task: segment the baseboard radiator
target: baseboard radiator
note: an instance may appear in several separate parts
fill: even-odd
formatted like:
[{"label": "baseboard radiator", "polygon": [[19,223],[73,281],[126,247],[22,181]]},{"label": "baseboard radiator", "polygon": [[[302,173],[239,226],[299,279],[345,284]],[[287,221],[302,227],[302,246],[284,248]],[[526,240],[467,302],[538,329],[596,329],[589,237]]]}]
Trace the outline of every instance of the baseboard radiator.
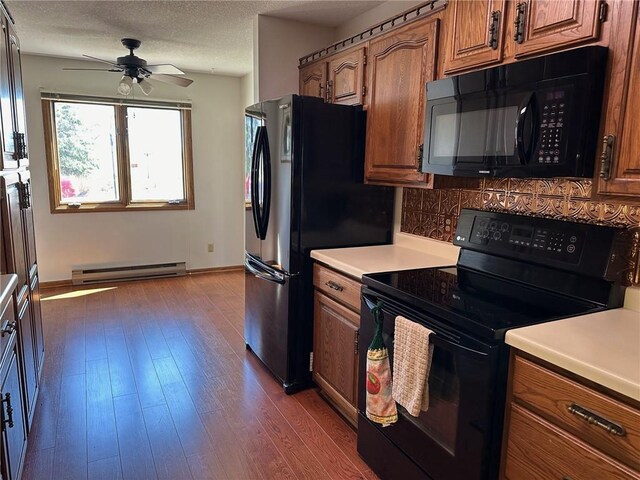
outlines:
[{"label": "baseboard radiator", "polygon": [[142,279],[149,279],[167,277],[176,277],[186,275],[186,266],[185,262],[172,263],[115,267],[99,268],[77,269],[72,270],[72,285],[78,285],[135,280]]}]

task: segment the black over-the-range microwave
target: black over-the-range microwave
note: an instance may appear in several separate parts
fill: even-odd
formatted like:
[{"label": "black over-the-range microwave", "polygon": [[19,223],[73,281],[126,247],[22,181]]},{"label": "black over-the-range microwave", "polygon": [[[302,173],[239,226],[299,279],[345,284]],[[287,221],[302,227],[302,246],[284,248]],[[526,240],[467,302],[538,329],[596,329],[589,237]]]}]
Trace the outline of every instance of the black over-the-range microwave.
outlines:
[{"label": "black over-the-range microwave", "polygon": [[427,97],[422,171],[429,173],[460,176],[517,177],[541,178],[548,177],[592,177],[595,161],[608,49],[600,46],[590,46],[430,82],[426,85]]}]

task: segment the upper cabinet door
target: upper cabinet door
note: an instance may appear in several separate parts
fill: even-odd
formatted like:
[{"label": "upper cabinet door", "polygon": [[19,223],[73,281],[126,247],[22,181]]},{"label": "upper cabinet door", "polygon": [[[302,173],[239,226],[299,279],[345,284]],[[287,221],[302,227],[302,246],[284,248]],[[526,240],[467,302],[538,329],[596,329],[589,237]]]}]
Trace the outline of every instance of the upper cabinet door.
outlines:
[{"label": "upper cabinet door", "polygon": [[501,62],[503,58],[503,47],[506,0],[476,0],[474,1],[458,1],[450,3],[448,22],[449,27],[448,40],[444,68],[444,73],[449,74],[471,68],[485,66]]},{"label": "upper cabinet door", "polygon": [[420,171],[425,103],[426,83],[435,78],[435,66],[438,26],[438,19],[427,18],[389,32],[370,42],[367,70],[369,89],[365,159],[365,178],[368,183],[401,186],[426,186],[428,176]]},{"label": "upper cabinet door", "polygon": [[516,13],[514,24],[515,58],[526,55],[541,53],[550,50],[555,50],[568,47],[572,45],[598,39],[600,32],[600,15],[601,1],[595,0],[529,0],[521,2],[517,2],[515,7]]},{"label": "upper cabinet door", "polygon": [[611,195],[640,196],[640,99],[640,7],[638,2],[629,2],[625,1],[620,3],[619,15],[613,20],[615,23],[610,47],[611,61],[611,71],[606,109],[603,113],[604,120],[601,163],[599,172],[598,193]]},{"label": "upper cabinet door", "polygon": [[365,46],[357,49],[349,51],[332,56],[328,62],[328,73],[327,92],[328,102],[349,105],[363,104],[364,84]]},{"label": "upper cabinet door", "polygon": [[15,117],[14,127],[18,136],[16,149],[20,166],[28,165],[28,160],[26,138],[26,120],[21,65],[21,61],[20,44],[17,36],[11,25],[8,25],[9,33],[9,44],[10,60],[13,84],[14,119]]},{"label": "upper cabinet door", "polygon": [[325,61],[319,61],[300,68],[299,75],[299,91],[300,95],[326,98],[326,92],[325,92],[327,77],[327,65]]},{"label": "upper cabinet door", "polygon": [[10,67],[8,59],[9,54],[8,39],[8,20],[2,15],[0,15],[1,28],[0,37],[0,113],[2,148],[2,162],[1,169],[17,168],[19,165],[15,150],[14,121]]}]

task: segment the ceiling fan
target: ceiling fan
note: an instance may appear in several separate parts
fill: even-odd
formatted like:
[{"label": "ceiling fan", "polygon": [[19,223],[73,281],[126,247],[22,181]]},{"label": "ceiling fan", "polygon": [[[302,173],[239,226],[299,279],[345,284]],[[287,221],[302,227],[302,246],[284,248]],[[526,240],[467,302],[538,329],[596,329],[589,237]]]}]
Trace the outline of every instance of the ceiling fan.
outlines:
[{"label": "ceiling fan", "polygon": [[129,54],[124,56],[118,57],[115,62],[105,60],[87,55],[82,56],[110,65],[112,68],[99,69],[93,68],[63,68],[63,70],[94,70],[123,73],[123,74],[118,86],[118,93],[126,96],[131,92],[134,82],[138,84],[140,88],[145,95],[149,95],[153,88],[152,84],[149,82],[149,78],[179,86],[186,87],[193,83],[193,80],[177,75],[184,75],[184,73],[172,64],[168,64],[148,65],[146,60],[134,55],[133,51],[141,46],[141,41],[136,39],[128,38],[123,38],[121,41],[122,45],[129,50]]}]

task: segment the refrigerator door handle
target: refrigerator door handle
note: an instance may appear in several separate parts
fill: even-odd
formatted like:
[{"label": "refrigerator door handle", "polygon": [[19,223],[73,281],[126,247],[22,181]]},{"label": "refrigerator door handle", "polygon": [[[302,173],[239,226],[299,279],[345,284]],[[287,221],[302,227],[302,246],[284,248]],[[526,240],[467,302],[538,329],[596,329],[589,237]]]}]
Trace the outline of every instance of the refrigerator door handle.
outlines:
[{"label": "refrigerator door handle", "polygon": [[263,239],[260,235],[260,206],[258,202],[258,193],[257,189],[258,183],[258,161],[262,144],[260,140],[262,133],[262,129],[265,128],[261,126],[257,128],[253,144],[253,149],[251,165],[250,186],[251,194],[252,214],[256,236],[258,238]]},{"label": "refrigerator door handle", "polygon": [[283,285],[286,283],[286,278],[288,276],[283,273],[278,273],[273,269],[268,269],[263,267],[267,266],[261,262],[256,262],[253,256],[247,254],[245,257],[245,266],[249,272],[255,275],[256,277]]},{"label": "refrigerator door handle", "polygon": [[259,239],[263,240],[266,238],[270,214],[271,194],[271,161],[267,128],[263,126],[260,140],[261,144],[261,157],[263,173],[262,206],[260,217],[260,235]]},{"label": "refrigerator door handle", "polygon": [[285,277],[291,277],[297,275],[288,272],[266,263],[256,256],[249,253],[245,252],[245,256],[252,264],[256,266],[263,271],[265,271],[274,276]]}]

